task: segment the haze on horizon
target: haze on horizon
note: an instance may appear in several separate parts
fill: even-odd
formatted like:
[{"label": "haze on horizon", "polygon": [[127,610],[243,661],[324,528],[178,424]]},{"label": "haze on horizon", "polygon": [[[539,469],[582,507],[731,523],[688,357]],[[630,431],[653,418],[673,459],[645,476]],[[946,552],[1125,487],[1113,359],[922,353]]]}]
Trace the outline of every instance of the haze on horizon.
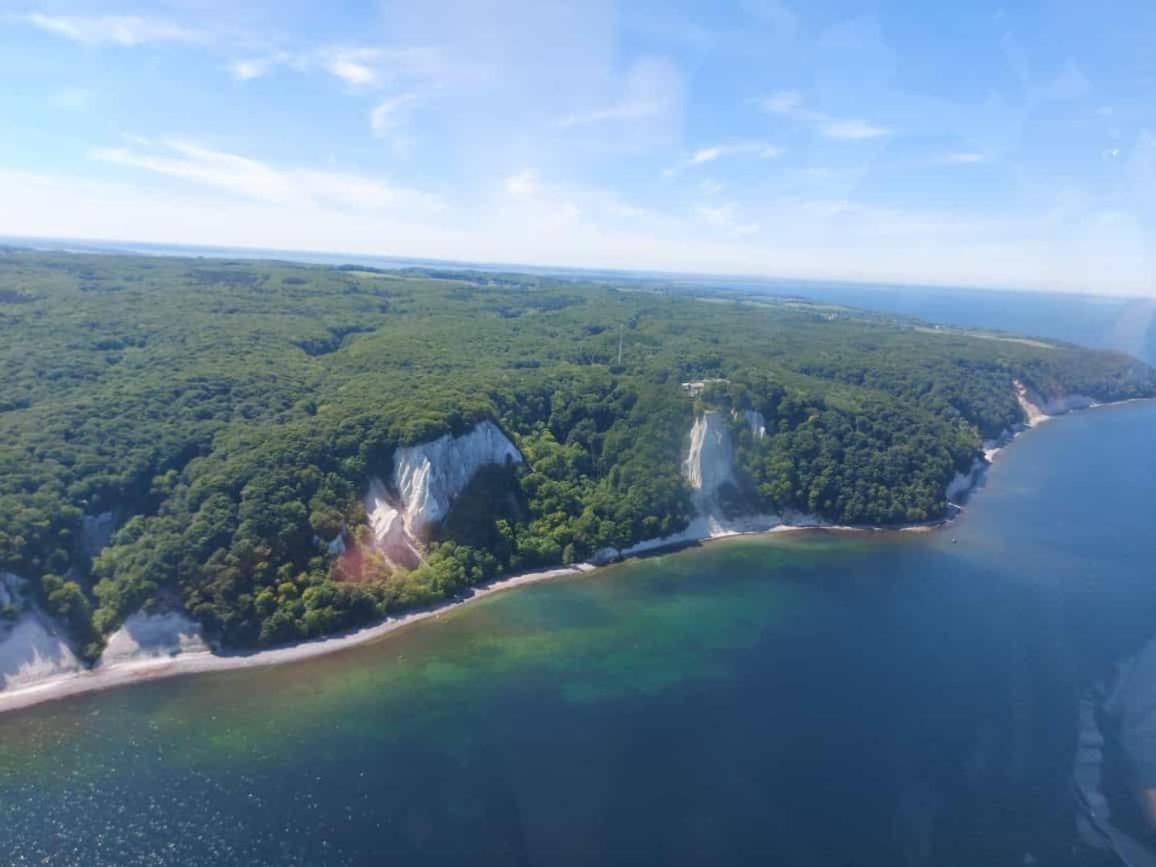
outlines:
[{"label": "haze on horizon", "polygon": [[303,0],[0,0],[0,110],[7,121],[0,145],[0,235],[283,249],[552,266],[1022,288],[1156,296],[1156,61],[1156,6],[1134,0],[1103,9],[1069,0],[1038,0],[1010,7],[988,0],[952,6],[842,0],[807,4],[752,0],[724,4],[459,0],[325,4]]}]

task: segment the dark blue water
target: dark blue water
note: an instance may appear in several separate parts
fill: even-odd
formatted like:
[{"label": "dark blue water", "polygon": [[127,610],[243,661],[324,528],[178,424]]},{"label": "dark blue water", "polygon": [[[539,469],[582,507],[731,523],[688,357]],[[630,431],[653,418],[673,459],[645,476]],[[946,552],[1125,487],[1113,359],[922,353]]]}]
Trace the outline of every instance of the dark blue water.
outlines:
[{"label": "dark blue water", "polygon": [[1074,748],[1076,695],[1116,656],[1156,629],[1152,509],[1156,499],[1156,404],[1066,416],[1026,435],[1001,456],[962,519],[943,532],[874,534],[805,533],[724,542],[492,597],[367,646],[296,665],[152,683],[0,717],[0,861],[16,864],[597,864],[968,865],[1055,864],[1071,838],[1070,765]]}]

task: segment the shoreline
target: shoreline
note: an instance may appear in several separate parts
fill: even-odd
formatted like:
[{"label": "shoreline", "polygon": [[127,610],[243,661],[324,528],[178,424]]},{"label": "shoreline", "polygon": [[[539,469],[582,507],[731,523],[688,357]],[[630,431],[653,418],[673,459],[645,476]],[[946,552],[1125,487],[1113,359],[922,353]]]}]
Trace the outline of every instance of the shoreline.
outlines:
[{"label": "shoreline", "polygon": [[[930,532],[948,525],[962,513],[962,507],[949,501],[949,515],[939,520],[890,526],[855,526],[815,523],[803,523],[733,529],[706,526],[707,533],[696,532],[695,521],[682,534],[640,542],[604,562],[575,564],[505,576],[469,589],[468,595],[457,596],[348,632],[271,649],[246,652],[219,653],[207,651],[125,661],[53,677],[9,691],[0,691],[0,713],[28,708],[35,705],[139,683],[187,675],[273,666],[305,660],[376,641],[395,631],[502,592],[562,577],[589,574],[627,560],[737,537],[811,531],[844,532]],[[1024,433],[1052,419],[1022,393],[1018,395],[1029,422],[996,447],[981,450],[980,467],[974,469],[964,503],[981,484],[995,457]],[[1100,403],[1062,413],[1121,406],[1155,399],[1137,398],[1123,401]],[[758,515],[746,520],[759,521]]]}]

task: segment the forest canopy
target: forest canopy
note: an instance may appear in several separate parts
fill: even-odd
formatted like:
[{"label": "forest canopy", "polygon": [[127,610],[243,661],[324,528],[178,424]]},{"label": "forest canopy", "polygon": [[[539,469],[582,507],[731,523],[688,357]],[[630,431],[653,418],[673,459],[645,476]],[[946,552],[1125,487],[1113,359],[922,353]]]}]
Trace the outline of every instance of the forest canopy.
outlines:
[{"label": "forest canopy", "polygon": [[[963,333],[916,322],[764,295],[696,296],[687,290],[505,274],[309,266],[288,263],[0,251],[0,360],[0,570],[31,578],[42,604],[68,624],[92,657],[106,635],[135,610],[182,605],[228,646],[272,644],[329,633],[461,591],[501,572],[582,560],[598,550],[677,532],[692,518],[690,489],[679,471],[694,414],[706,406],[762,412],[768,435],[757,440],[743,424],[734,424],[739,473],[733,508],[811,511],[838,523],[888,524],[936,519],[945,513],[947,481],[973,464],[983,442],[1024,421],[1012,381],[1049,396],[1078,392],[1102,401],[1149,396],[1156,392],[1156,373],[1127,356],[990,333]],[[485,418],[497,423],[524,455],[525,465],[481,472],[460,498],[417,569],[390,569],[369,544],[363,500],[370,476],[389,477],[394,448],[464,431]],[[101,513],[112,513],[117,530],[100,551],[91,531]],[[361,557],[336,558],[329,545],[338,536]],[[715,381],[693,398],[680,385],[687,381]]]}]

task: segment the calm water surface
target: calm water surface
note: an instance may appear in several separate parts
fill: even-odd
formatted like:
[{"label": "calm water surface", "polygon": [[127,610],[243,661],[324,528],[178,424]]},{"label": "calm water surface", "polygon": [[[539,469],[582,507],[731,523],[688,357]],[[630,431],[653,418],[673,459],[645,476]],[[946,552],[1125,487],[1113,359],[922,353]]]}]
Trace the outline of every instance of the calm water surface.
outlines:
[{"label": "calm water surface", "polygon": [[0,716],[0,859],[13,864],[781,864],[787,865],[1020,864],[1028,851],[1043,864],[1065,838],[1075,690],[1130,637],[1133,626],[1151,623],[1156,490],[1156,405],[1138,405],[1069,416],[1021,439],[1001,457],[963,519],[944,532],[880,534],[813,533],[728,541],[493,597],[367,646],[301,664],[153,683]]}]

